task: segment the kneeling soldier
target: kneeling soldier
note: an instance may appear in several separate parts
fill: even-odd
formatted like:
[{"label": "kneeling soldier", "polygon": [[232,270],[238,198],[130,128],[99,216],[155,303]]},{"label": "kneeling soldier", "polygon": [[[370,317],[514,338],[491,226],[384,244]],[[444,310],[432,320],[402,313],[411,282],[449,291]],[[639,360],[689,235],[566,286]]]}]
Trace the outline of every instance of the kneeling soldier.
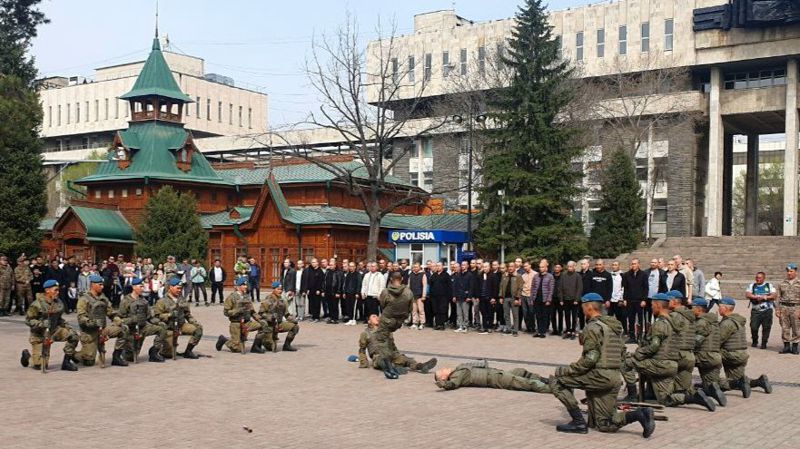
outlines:
[{"label": "kneeling soldier", "polygon": [[424,363],[420,363],[398,351],[390,332],[388,342],[384,343],[379,336],[380,318],[374,314],[369,316],[367,328],[360,334],[359,343],[359,368],[368,368],[370,365],[368,357],[372,358],[372,368],[384,371],[385,376],[390,379],[397,379],[399,375],[406,374],[408,369],[425,374],[436,365],[437,359],[433,358]]},{"label": "kneeling soldier", "polygon": [[[772,393],[772,386],[767,376],[762,374],[758,379],[751,380],[746,376],[745,371],[749,355],[747,351],[746,319],[742,316],[733,312],[736,304],[733,298],[726,297],[719,302],[719,312],[723,319],[719,322],[720,332],[722,363],[727,378],[720,380],[720,386],[723,391],[734,389],[741,389],[744,399],[750,396],[752,387],[762,387],[767,394]],[[719,367],[716,371],[718,376]]]},{"label": "kneeling soldier", "polygon": [[177,354],[177,340],[179,335],[191,335],[190,339],[183,354],[183,358],[195,359],[199,358],[193,351],[203,335],[203,329],[200,323],[192,316],[189,303],[181,296],[182,289],[180,277],[173,277],[168,282],[168,294],[157,301],[154,307],[154,316],[158,318],[160,322],[165,324],[167,328],[167,335],[162,356],[175,358]]},{"label": "kneeling soldier", "polygon": [[126,353],[130,355],[129,362],[134,360],[134,354],[138,357],[145,338],[149,336],[155,336],[152,347],[148,350],[149,362],[164,362],[164,358],[160,354],[167,336],[167,329],[165,324],[159,322],[157,318],[152,317],[148,301],[141,295],[143,288],[143,282],[141,278],[134,278],[131,282],[131,292],[122,299],[119,310],[119,314],[129,329],[131,336]]},{"label": "kneeling soldier", "polygon": [[585,389],[589,407],[589,418],[600,432],[615,432],[625,425],[638,421],[643,427],[643,436],[648,439],[655,430],[655,421],[653,409],[647,407],[623,413],[616,410],[617,396],[622,383],[620,371],[626,351],[623,338],[624,332],[621,324],[615,317],[603,315],[603,298],[597,293],[588,293],[581,298],[582,310],[586,320],[586,326],[581,335],[583,350],[581,358],[569,366],[556,368],[555,376],[550,379],[550,386],[555,397],[565,405],[572,419],[570,423],[557,425],[557,431],[571,433],[588,433],[588,427],[573,392],[574,389]]},{"label": "kneeling soldier", "polygon": [[[113,309],[109,300],[103,293],[103,278],[97,275],[89,276],[90,289],[79,298],[77,306],[78,321],[81,332],[80,337],[81,349],[75,358],[86,366],[93,366],[95,362],[99,351],[101,367],[105,367],[105,341],[111,338],[116,338],[114,350],[112,357],[112,365],[119,366],[129,366],[122,356],[129,337],[129,331],[118,314]],[[109,324],[107,319],[112,319]]]},{"label": "kneeling soldier", "polygon": [[436,371],[434,379],[437,386],[445,390],[452,390],[463,387],[481,387],[540,393],[552,393],[547,383],[548,379],[521,368],[516,368],[509,371],[505,371],[489,367],[486,360],[476,362],[470,362],[458,365],[455,369],[443,368]]},{"label": "kneeling soldier", "polygon": [[723,408],[727,403],[726,397],[719,386],[719,371],[722,365],[722,360],[720,352],[720,332],[717,313],[708,311],[708,301],[702,297],[696,295],[692,302],[692,310],[696,318],[695,356],[696,364],[700,374],[702,389],[708,396],[714,398]]},{"label": "kneeling soldier", "polygon": [[32,353],[24,349],[20,361],[23,367],[28,367],[32,357],[33,369],[46,371],[49,358],[49,345],[55,341],[60,342],[65,340],[64,357],[61,367],[62,370],[77,371],[76,365],[72,363],[76,346],[79,340],[78,335],[67,323],[62,317],[65,310],[64,304],[59,298],[59,283],[54,280],[46,280],[43,285],[45,291],[43,295],[37,295],[37,299],[31,303],[27,310],[25,323],[31,328],[29,340],[32,347]]},{"label": "kneeling soldier", "polygon": [[246,353],[246,342],[247,332],[258,331],[251,348],[251,352],[262,353],[266,352],[262,345],[265,334],[262,323],[256,319],[252,301],[247,293],[248,286],[246,277],[241,277],[235,280],[235,291],[224,300],[224,314],[230,321],[229,329],[230,339],[220,335],[216,344],[216,348],[219,352],[225,344],[233,352]]},{"label": "kneeling soldier", "polygon": [[259,315],[262,321],[268,324],[265,330],[265,344],[270,351],[277,352],[277,337],[278,333],[287,333],[282,349],[286,351],[292,352],[296,350],[291,344],[299,331],[299,326],[295,320],[291,317],[281,296],[282,292],[282,288],[280,282],[273,282],[272,287],[273,291],[261,304],[259,311]]}]

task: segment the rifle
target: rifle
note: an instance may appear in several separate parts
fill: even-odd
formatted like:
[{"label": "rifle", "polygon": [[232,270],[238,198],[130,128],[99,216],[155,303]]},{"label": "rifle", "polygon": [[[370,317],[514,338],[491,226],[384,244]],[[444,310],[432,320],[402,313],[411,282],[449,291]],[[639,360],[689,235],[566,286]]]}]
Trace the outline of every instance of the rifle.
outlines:
[{"label": "rifle", "polygon": [[250,321],[250,310],[249,308],[250,304],[246,301],[242,301],[239,306],[242,307],[242,313],[240,317],[241,354],[246,354],[246,343],[249,330],[246,323]]},{"label": "rifle", "polygon": [[173,347],[172,356],[173,360],[176,360],[177,354],[177,350],[178,338],[180,334],[180,330],[185,322],[185,314],[183,309],[180,304],[176,300],[176,305],[172,312],[173,336]]},{"label": "rifle", "polygon": [[41,370],[43,374],[47,373],[48,366],[50,355],[51,344],[53,343],[52,336],[55,332],[58,324],[59,316],[60,315],[52,313],[52,311],[48,311],[48,326],[45,330],[42,349],[42,353]]},{"label": "rifle", "polygon": [[105,368],[106,356],[105,342],[109,339],[105,333],[105,329],[107,324],[107,304],[103,301],[96,301],[92,308],[92,316],[97,324],[98,330],[98,351],[101,367],[101,368]]},{"label": "rifle", "polygon": [[140,302],[144,299],[136,299],[131,305],[131,314],[133,318],[133,355],[134,363],[138,363],[138,354],[143,342],[143,338],[141,332],[146,323],[146,319],[147,313],[146,314],[147,305]]}]

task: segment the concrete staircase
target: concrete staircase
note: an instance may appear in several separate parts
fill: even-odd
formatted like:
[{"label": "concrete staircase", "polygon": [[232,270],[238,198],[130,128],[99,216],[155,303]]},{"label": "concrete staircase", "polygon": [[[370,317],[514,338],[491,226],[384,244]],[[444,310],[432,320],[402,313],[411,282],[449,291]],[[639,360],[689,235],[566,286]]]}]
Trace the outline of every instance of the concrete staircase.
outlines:
[{"label": "concrete staircase", "polygon": [[788,262],[800,263],[800,237],[734,236],[725,237],[708,237],[668,238],[656,243],[653,247],[640,249],[617,259],[625,269],[633,257],[639,258],[643,269],[648,267],[650,259],[659,257],[668,259],[679,253],[684,259],[690,258],[694,260],[696,266],[702,270],[708,280],[716,270],[724,273],[721,285],[723,295],[744,299],[744,291],[753,280],[756,272],[763,271],[767,274],[767,281],[778,285],[785,277],[785,267]]}]

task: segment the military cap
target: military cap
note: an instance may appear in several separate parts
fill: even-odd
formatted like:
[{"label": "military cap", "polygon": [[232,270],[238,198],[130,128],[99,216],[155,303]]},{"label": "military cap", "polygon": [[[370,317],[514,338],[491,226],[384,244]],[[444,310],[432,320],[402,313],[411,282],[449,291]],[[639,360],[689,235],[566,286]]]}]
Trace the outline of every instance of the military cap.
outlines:
[{"label": "military cap", "polygon": [[670,299],[684,299],[685,295],[679,291],[675,290],[671,290],[666,293],[666,296]]},{"label": "military cap", "polygon": [[274,281],[271,286],[273,289],[280,288],[282,287],[281,283],[277,281]]},{"label": "military cap", "polygon": [[59,286],[59,283],[55,280],[51,279],[46,281],[43,283],[43,288],[46,289],[56,286]]},{"label": "military cap", "polygon": [[786,270],[797,270],[797,264],[795,263],[788,263],[786,267]]},{"label": "military cap", "polygon": [[650,299],[654,301],[669,301],[669,299],[670,299],[668,295],[664,293],[655,293]]},{"label": "military cap", "polygon": [[247,285],[247,279],[243,277],[241,277],[235,280],[235,286],[239,287],[237,286]]},{"label": "military cap", "polygon": [[692,306],[695,306],[707,308],[708,306],[708,301],[704,298],[700,296],[695,296],[692,301]]},{"label": "military cap", "polygon": [[354,362],[358,361],[358,356],[354,355],[349,355],[347,359],[348,362]]},{"label": "military cap", "polygon": [[140,278],[138,277],[131,279],[131,285],[141,285],[143,282],[144,281]]},{"label": "military cap", "polygon": [[172,277],[168,282],[169,285],[172,286],[178,286],[181,284],[181,280],[177,277]]},{"label": "military cap", "polygon": [[94,274],[89,276],[89,282],[92,283],[103,283],[104,281],[102,277],[96,274]]},{"label": "military cap", "polygon": [[582,296],[581,301],[582,302],[584,303],[589,302],[603,302],[603,299],[599,294],[595,293],[587,293]]},{"label": "military cap", "polygon": [[728,306],[735,306],[736,304],[736,302],[734,298],[728,297],[724,297],[720,300],[720,304]]}]

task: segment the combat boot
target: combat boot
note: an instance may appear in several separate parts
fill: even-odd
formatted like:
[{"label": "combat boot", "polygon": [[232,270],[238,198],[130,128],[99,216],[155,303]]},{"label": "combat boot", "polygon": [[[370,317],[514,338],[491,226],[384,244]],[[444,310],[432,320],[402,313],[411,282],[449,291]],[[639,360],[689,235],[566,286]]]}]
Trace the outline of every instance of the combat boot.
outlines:
[{"label": "combat boot", "polygon": [[792,343],[791,346],[792,349],[791,350],[792,354],[799,355],[800,355],[800,349],[798,345],[798,343]]},{"label": "combat boot", "polygon": [[228,340],[228,338],[223,336],[224,335],[219,335],[218,339],[216,343],[215,347],[217,351],[221,351],[223,347]]},{"label": "combat boot", "polygon": [[26,349],[24,349],[21,354],[20,362],[23,367],[28,367],[31,356],[30,352]]},{"label": "combat boot", "polygon": [[164,357],[162,357],[159,353],[158,349],[154,346],[148,350],[149,361],[152,362],[156,362],[161,363],[165,361]]},{"label": "combat boot", "polygon": [[186,348],[183,354],[184,359],[185,358],[192,359],[197,359],[200,357],[191,350],[197,345],[189,343]]},{"label": "combat boot", "polygon": [[382,359],[380,363],[379,362],[379,367],[382,369],[384,374],[387,379],[394,380],[399,378],[399,374],[397,373],[393,364],[390,360]]},{"label": "combat boot", "polygon": [[638,400],[637,384],[626,384],[627,394],[624,399],[624,401],[629,402],[637,402]]},{"label": "combat boot", "polygon": [[751,393],[750,380],[744,376],[743,378],[736,381],[730,383],[731,389],[737,389],[742,391],[742,397],[746,399],[750,397]]},{"label": "combat boot", "polygon": [[694,395],[690,398],[688,402],[704,406],[711,412],[715,411],[716,406],[713,400],[707,396],[703,390],[697,390]]},{"label": "combat boot", "polygon": [[790,348],[790,343],[786,342],[784,342],[783,350],[782,348],[779,352],[779,354],[787,354],[792,353],[792,350]]},{"label": "combat boot", "polygon": [[588,429],[587,424],[584,418],[580,409],[576,409],[572,410],[568,410],[570,415],[572,419],[569,423],[565,424],[560,424],[556,426],[556,430],[560,432],[571,433],[577,433],[584,434],[588,433]]},{"label": "combat boot", "polygon": [[124,359],[123,350],[115,349],[112,355],[112,366],[128,366],[128,362]]},{"label": "combat boot", "polygon": [[750,380],[749,383],[750,387],[758,387],[763,388],[766,394],[772,394],[772,386],[767,376],[762,374],[759,378],[754,380]]},{"label": "combat boot", "polygon": [[643,437],[648,438],[652,435],[655,429],[655,417],[653,409],[649,407],[645,407],[625,413],[625,421],[627,425],[638,421],[642,426],[643,430]]},{"label": "combat boot", "polygon": [[283,352],[284,351],[295,352],[298,350],[291,346],[291,344],[292,340],[293,342],[294,336],[292,335],[287,335],[287,336],[282,347]]},{"label": "combat boot", "polygon": [[77,365],[74,364],[71,356],[65,354],[63,361],[62,360],[61,370],[70,371],[77,371],[78,369]]},{"label": "combat boot", "polygon": [[725,407],[727,404],[727,398],[726,396],[717,383],[713,383],[702,390],[706,393],[706,395],[712,398],[718,402],[720,406]]},{"label": "combat boot", "polygon": [[251,347],[250,352],[255,353],[262,354],[266,352],[266,351],[261,344],[261,340],[259,339],[255,339]]},{"label": "combat boot", "polygon": [[426,362],[417,365],[417,366],[416,370],[421,373],[424,374],[428,374],[430,370],[434,368],[438,362],[437,358],[432,358]]}]

